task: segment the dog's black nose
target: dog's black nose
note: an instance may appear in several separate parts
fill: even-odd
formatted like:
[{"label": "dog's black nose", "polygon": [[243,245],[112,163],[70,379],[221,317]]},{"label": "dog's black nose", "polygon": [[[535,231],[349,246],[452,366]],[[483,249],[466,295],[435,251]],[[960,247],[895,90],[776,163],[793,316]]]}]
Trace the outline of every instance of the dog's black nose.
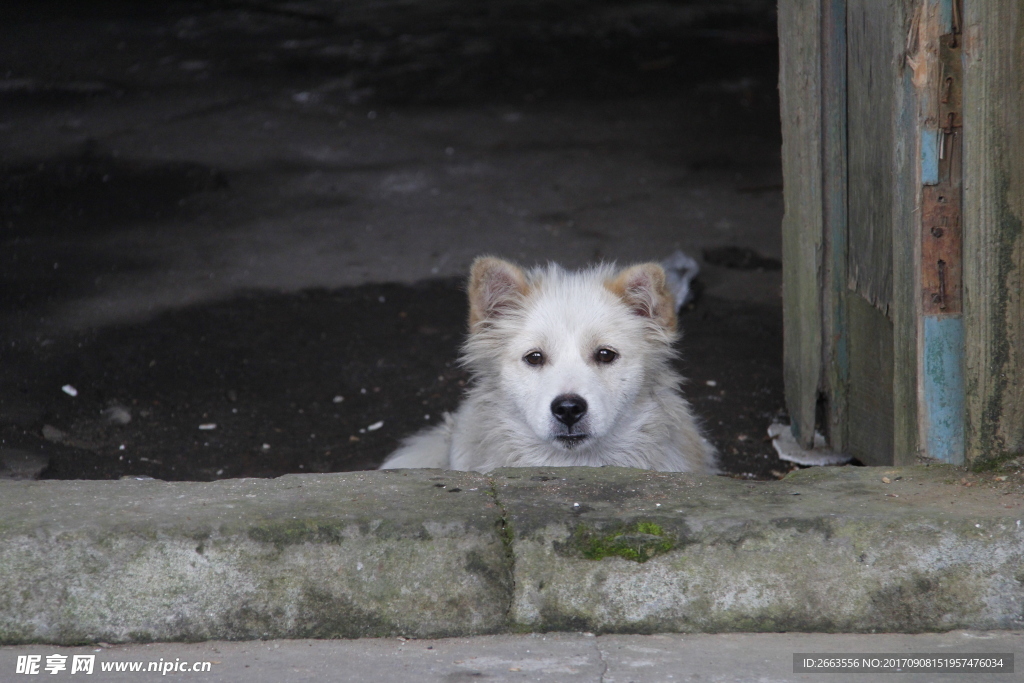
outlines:
[{"label": "dog's black nose", "polygon": [[582,397],[575,394],[567,394],[556,397],[551,404],[551,413],[562,423],[570,427],[581,419],[585,414],[587,410],[587,401]]}]

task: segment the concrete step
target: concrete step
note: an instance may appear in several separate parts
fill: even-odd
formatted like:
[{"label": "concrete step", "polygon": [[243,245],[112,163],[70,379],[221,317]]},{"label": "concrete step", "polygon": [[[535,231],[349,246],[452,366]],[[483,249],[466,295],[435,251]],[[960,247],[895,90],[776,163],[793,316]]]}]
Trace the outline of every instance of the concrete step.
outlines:
[{"label": "concrete step", "polygon": [[1024,628],[1024,510],[1019,499],[993,481],[967,487],[952,467],[920,467],[900,469],[838,468],[804,470],[776,483],[613,468],[511,469],[485,474],[431,470],[305,475],[199,483],[150,481],[0,481],[0,643],[92,643],[396,636],[429,638],[529,631],[588,631],[599,633],[721,632],[734,631],[911,632]]}]

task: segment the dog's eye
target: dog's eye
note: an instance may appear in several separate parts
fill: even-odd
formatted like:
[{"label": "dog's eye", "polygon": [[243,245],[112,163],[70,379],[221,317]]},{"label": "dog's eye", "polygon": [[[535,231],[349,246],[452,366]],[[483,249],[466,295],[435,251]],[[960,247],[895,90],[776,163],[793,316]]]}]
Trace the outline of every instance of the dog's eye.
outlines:
[{"label": "dog's eye", "polygon": [[619,356],[616,352],[606,348],[600,348],[595,353],[594,358],[597,362],[607,364],[613,362]]},{"label": "dog's eye", "polygon": [[526,355],[523,360],[527,363],[534,366],[538,366],[543,364],[545,360],[544,354],[539,351],[535,351]]}]

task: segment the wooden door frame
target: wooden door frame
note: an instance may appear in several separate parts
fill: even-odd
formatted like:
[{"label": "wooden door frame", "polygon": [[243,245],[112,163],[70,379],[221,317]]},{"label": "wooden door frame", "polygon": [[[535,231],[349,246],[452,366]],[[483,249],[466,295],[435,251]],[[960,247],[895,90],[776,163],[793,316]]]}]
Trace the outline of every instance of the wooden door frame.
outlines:
[{"label": "wooden door frame", "polygon": [[[981,465],[1024,453],[1024,186],[1024,10],[1013,0],[779,0],[779,20],[785,216],[783,223],[783,271],[786,398],[794,436],[808,447],[817,427],[826,431],[833,449],[843,451],[855,445],[864,425],[859,413],[863,390],[850,395],[851,379],[870,384],[868,374],[891,370],[891,453],[869,453],[868,464],[910,464],[921,459]],[[847,100],[847,38],[848,2],[879,11],[888,22],[879,49],[891,50],[892,109],[876,113],[891,137],[892,178],[892,246],[892,299],[865,309],[862,296],[849,286],[850,205],[849,188],[849,116],[854,109]],[[863,310],[882,310],[891,326],[891,367],[872,368],[862,347],[877,334],[863,334],[851,348],[851,320],[865,320]],[[960,196],[961,185],[947,182],[952,167],[944,152],[962,149],[962,222],[937,202]],[[952,54],[963,84],[952,99],[942,61]],[[952,251],[962,247],[962,286]],[[937,120],[957,107],[954,124]]]}]

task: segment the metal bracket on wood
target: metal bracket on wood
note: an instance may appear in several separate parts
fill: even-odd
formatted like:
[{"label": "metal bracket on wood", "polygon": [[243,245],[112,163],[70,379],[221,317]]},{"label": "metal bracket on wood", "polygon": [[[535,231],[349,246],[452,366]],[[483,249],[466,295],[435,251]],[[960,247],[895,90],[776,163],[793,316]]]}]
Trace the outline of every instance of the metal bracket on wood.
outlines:
[{"label": "metal bracket on wood", "polygon": [[939,66],[938,91],[935,95],[939,155],[923,155],[922,160],[925,165],[935,164],[936,168],[921,168],[924,185],[922,196],[921,263],[922,310],[925,315],[958,314],[962,312],[962,242],[961,235],[962,213],[962,175],[963,75],[961,53],[959,1],[952,0],[952,31],[940,37],[938,55]]},{"label": "metal bracket on wood", "polygon": [[961,199],[959,189],[941,185],[923,187],[921,284],[922,288],[922,310],[926,315],[959,314],[962,310],[962,278]]}]

